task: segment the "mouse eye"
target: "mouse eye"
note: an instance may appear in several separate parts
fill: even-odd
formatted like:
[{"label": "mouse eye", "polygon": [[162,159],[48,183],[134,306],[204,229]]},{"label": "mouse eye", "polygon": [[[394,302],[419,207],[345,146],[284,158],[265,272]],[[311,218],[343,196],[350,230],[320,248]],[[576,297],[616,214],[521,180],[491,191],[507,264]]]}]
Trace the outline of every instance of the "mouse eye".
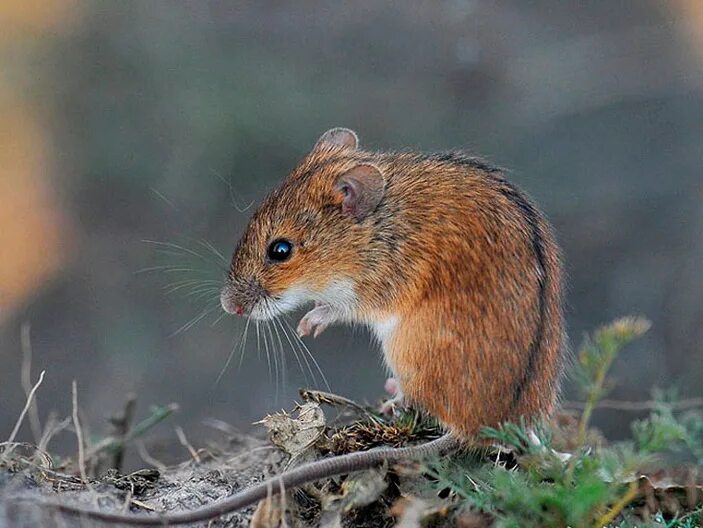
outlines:
[{"label": "mouse eye", "polygon": [[291,256],[293,247],[292,243],[283,239],[279,239],[272,242],[269,246],[267,250],[267,255],[270,260],[277,262],[282,262],[286,260]]}]

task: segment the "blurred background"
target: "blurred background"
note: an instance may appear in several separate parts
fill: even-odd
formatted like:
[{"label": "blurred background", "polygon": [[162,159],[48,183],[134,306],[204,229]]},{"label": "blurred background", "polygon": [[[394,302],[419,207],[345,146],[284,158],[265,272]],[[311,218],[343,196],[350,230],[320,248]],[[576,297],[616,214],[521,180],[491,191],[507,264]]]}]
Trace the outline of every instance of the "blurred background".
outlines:
[{"label": "blurred background", "polygon": [[[222,279],[225,265],[217,252],[228,258],[253,208],[330,126],[353,127],[367,148],[466,149],[508,169],[509,177],[535,198],[554,223],[567,260],[569,333],[575,349],[584,332],[621,315],[642,314],[653,320],[652,331],[622,354],[613,370],[618,383],[611,397],[647,400],[652,387],[676,386],[683,397],[703,396],[703,37],[703,4],[699,0],[577,3],[468,0],[391,2],[368,1],[232,2],[7,0],[0,7],[0,437],[8,435],[26,399],[21,385],[22,329],[31,325],[32,379],[44,368],[47,375],[38,394],[39,416],[71,413],[71,381],[77,379],[81,412],[95,434],[106,431],[106,416],[122,407],[127,392],[138,394],[138,416],[144,416],[150,404],[180,403],[175,421],[196,437],[204,418],[215,417],[246,431],[266,413],[291,405],[299,386],[311,385],[286,345],[287,375],[271,374],[250,330],[239,367],[240,319],[222,318],[206,289]],[[373,403],[382,393],[384,372],[367,334],[336,327],[308,345],[335,393]],[[627,434],[631,414],[599,410],[595,420],[613,437]],[[57,438],[56,449],[75,450],[75,439],[69,434]],[[235,357],[219,383],[215,382],[233,348]],[[157,433],[175,439],[171,423]]]}]

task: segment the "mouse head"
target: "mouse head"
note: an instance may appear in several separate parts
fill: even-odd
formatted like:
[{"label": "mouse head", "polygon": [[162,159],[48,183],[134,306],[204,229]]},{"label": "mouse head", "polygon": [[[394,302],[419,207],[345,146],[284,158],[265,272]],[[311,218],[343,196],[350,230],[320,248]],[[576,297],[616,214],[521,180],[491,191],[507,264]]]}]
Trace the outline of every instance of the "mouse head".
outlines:
[{"label": "mouse head", "polygon": [[385,178],[368,153],[358,150],[358,138],[352,130],[336,128],[324,133],[313,149],[279,187],[269,194],[251,219],[243,236],[236,247],[226,282],[221,295],[222,306],[227,312],[250,316],[256,319],[270,319],[312,301],[331,305],[342,313],[353,314],[358,307],[359,300],[356,290],[358,279],[369,265],[369,245],[373,237],[373,220],[385,195],[386,185]]}]

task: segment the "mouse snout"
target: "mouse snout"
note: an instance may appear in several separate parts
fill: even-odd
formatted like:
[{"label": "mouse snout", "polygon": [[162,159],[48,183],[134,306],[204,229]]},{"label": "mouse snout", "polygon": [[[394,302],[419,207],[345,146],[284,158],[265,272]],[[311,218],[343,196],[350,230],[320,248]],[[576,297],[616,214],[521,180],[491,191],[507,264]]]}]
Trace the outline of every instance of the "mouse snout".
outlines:
[{"label": "mouse snout", "polygon": [[256,281],[228,280],[222,290],[220,297],[220,301],[223,309],[226,313],[242,316],[249,316],[261,299],[263,294],[263,290]]},{"label": "mouse snout", "polygon": [[221,292],[220,299],[221,305],[224,311],[230,314],[235,314],[241,316],[246,314],[247,310],[241,300],[239,300],[230,286],[225,286]]}]

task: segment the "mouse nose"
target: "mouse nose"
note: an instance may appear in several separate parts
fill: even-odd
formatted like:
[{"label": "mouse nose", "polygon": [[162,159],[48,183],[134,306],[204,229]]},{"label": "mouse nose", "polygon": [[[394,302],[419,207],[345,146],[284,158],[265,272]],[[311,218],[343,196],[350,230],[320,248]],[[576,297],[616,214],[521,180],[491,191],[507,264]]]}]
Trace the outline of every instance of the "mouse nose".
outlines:
[{"label": "mouse nose", "polygon": [[235,314],[241,316],[246,314],[246,310],[244,306],[237,301],[232,293],[228,288],[224,288],[222,292],[220,297],[221,305],[224,311],[230,314]]}]

